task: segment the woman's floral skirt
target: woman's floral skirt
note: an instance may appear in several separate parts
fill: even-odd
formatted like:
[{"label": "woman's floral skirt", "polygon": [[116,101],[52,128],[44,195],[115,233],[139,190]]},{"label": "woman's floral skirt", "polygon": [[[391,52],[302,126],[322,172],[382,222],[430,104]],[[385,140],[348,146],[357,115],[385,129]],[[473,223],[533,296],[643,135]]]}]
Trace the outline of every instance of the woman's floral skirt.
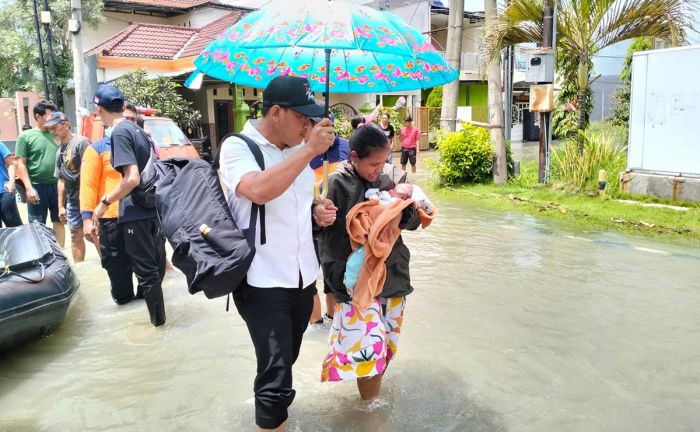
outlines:
[{"label": "woman's floral skirt", "polygon": [[405,296],[390,299],[376,298],[368,309],[364,311],[359,310],[349,302],[336,304],[333,321],[329,336],[328,354],[323,363],[321,379],[323,382],[330,381],[338,381],[366,377],[370,377],[383,373],[388,363],[396,355],[405,304]]}]

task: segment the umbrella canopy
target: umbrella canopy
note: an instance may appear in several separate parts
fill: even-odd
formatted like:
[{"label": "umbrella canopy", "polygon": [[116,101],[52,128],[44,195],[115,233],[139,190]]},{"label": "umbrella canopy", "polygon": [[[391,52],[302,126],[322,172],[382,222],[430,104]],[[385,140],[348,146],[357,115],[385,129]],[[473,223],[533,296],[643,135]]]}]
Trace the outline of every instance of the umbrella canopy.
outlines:
[{"label": "umbrella canopy", "polygon": [[[428,38],[393,14],[347,3],[324,0],[302,0],[291,5],[287,0],[275,0],[262,9],[249,14],[228,29],[206,48],[194,63],[199,72],[226,81],[242,85],[262,88],[277,75],[305,76],[310,82],[313,90],[346,93],[392,92],[432,87],[450,82],[458,77],[458,72],[446,64],[443,58],[433,47]],[[326,54],[330,49],[330,68],[326,62]]]}]

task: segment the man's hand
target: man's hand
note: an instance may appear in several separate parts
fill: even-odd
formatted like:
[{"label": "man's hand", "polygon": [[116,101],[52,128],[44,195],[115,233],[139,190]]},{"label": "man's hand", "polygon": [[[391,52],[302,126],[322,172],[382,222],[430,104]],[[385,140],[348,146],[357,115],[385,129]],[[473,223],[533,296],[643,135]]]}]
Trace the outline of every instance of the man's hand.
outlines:
[{"label": "man's hand", "polygon": [[97,207],[93,210],[93,216],[92,221],[93,225],[97,226],[99,222],[98,223],[98,219],[102,218],[107,209],[107,207],[104,203],[100,202]]},{"label": "man's hand", "polygon": [[65,224],[67,223],[66,212],[66,208],[62,206],[58,208],[59,221],[60,219],[61,223]]},{"label": "man's hand", "polygon": [[91,219],[83,219],[83,229],[84,237],[89,241],[95,244],[99,237],[98,232],[96,226]]},{"label": "man's hand", "polygon": [[332,125],[329,119],[325,118],[314,126],[309,135],[307,146],[312,150],[315,155],[319,155],[325,153],[335,140],[335,133]]},{"label": "man's hand", "polygon": [[316,224],[322,227],[326,227],[331,225],[335,222],[336,218],[336,214],[338,210],[331,200],[327,199],[324,199],[319,202],[313,207],[313,217]]},{"label": "man's hand", "polygon": [[28,204],[30,204],[35,205],[39,203],[39,196],[37,192],[34,188],[30,186],[26,190],[26,199]]},{"label": "man's hand", "polygon": [[14,193],[16,189],[15,183],[14,179],[10,179],[10,180],[6,182],[4,186],[4,190],[9,193]]}]

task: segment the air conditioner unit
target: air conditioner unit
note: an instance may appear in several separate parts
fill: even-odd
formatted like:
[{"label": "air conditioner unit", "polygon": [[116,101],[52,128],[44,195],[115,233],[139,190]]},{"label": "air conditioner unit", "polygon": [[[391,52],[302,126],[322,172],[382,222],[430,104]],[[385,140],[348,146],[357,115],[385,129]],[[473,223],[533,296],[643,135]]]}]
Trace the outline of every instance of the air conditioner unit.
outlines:
[{"label": "air conditioner unit", "polygon": [[527,58],[526,81],[530,83],[553,83],[554,79],[554,54],[549,50],[529,54]]}]

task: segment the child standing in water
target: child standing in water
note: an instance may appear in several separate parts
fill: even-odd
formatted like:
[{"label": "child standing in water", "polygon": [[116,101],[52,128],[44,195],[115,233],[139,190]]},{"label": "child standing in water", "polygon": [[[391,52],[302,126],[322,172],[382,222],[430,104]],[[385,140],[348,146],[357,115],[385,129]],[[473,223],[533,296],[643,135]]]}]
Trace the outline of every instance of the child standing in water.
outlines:
[{"label": "child standing in water", "polygon": [[392,194],[405,199],[410,197],[410,192],[402,194],[403,185],[395,185],[392,179],[382,172],[391,147],[385,135],[379,127],[369,124],[356,130],[350,140],[350,158],[339,167],[329,178],[328,197],[338,209],[335,223],[331,226],[324,228],[319,237],[320,259],[324,276],[324,284],[330,288],[337,302],[329,338],[329,350],[323,365],[322,382],[356,379],[361,399],[372,402],[379,395],[383,373],[396,351],[402,321],[406,295],[412,292],[409,273],[409,252],[400,235],[399,229],[415,230],[421,223],[416,207],[408,202],[398,203],[394,225],[399,218],[398,227],[392,226],[394,242],[383,266],[379,265],[373,275],[384,274],[379,279],[375,278],[369,283],[358,283],[356,290],[373,284],[378,295],[365,296],[366,301],[359,304],[349,292],[346,282],[346,267],[353,251],[350,236],[346,227],[346,219],[356,213],[353,207],[366,201],[365,195],[369,189],[393,190]]}]

